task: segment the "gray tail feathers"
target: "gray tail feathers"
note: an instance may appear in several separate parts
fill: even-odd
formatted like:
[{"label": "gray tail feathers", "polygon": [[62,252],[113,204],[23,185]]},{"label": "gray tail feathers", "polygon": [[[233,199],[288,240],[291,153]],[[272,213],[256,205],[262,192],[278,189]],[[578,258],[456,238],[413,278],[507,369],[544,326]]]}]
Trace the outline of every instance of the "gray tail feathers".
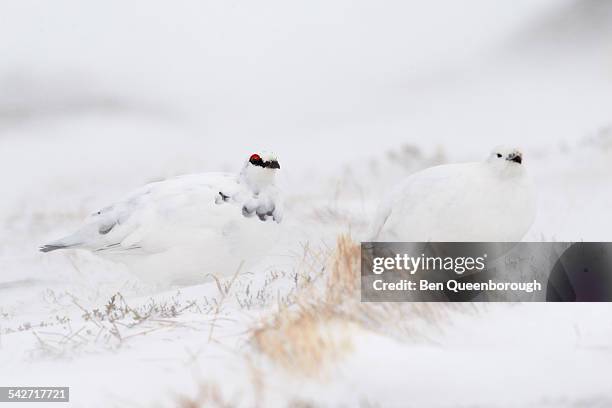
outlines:
[{"label": "gray tail feathers", "polygon": [[65,238],[54,241],[39,247],[39,251],[44,253],[53,251],[61,249],[65,249],[75,247],[82,245],[82,240],[77,237],[73,235]]},{"label": "gray tail feathers", "polygon": [[40,247],[39,246],[39,251],[44,253],[53,251],[61,249],[65,249],[73,246],[75,245],[63,245],[57,244],[59,245],[52,244],[48,244]]}]

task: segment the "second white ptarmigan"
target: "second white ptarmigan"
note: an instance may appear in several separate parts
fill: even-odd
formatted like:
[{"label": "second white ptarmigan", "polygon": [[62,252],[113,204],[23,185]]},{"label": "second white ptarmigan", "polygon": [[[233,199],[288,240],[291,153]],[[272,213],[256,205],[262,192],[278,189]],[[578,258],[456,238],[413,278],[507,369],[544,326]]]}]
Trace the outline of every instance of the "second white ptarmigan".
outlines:
[{"label": "second white ptarmigan", "polygon": [[42,253],[61,249],[78,248],[92,251],[101,256],[124,263],[133,271],[146,280],[158,283],[195,283],[203,280],[211,274],[226,275],[235,272],[241,262],[250,260],[264,253],[277,240],[278,226],[282,219],[282,205],[281,196],[275,182],[280,166],[276,156],[271,153],[264,152],[250,156],[239,174],[221,173],[205,173],[181,176],[149,184],[135,191],[124,199],[93,213],[75,233],[40,247]]},{"label": "second white ptarmigan", "polygon": [[369,241],[440,242],[519,242],[533,223],[536,211],[535,190],[523,163],[523,154],[517,149],[500,147],[493,150],[488,159],[482,162],[442,165],[429,168],[411,175],[382,201],[373,220],[368,237]]}]

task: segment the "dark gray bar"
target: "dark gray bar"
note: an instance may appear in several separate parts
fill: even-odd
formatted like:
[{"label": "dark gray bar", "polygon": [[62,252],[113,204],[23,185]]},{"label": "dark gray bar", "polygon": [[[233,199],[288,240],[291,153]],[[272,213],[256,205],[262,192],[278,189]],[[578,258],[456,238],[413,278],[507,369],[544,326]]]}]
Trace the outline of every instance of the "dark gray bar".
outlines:
[{"label": "dark gray bar", "polygon": [[5,402],[69,402],[69,387],[0,387],[0,403]]},{"label": "dark gray bar", "polygon": [[417,302],[421,301],[464,302],[493,302],[500,301],[543,302],[547,301],[612,302],[612,242],[563,242],[477,243],[443,242],[409,243],[395,242],[364,242],[361,249],[361,300],[367,302]]}]

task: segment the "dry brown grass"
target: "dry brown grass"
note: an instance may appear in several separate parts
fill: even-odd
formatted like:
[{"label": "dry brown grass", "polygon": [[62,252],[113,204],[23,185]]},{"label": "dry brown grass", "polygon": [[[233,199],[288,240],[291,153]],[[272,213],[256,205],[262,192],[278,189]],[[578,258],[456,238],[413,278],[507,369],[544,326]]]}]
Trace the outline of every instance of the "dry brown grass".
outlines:
[{"label": "dry brown grass", "polygon": [[272,361],[292,372],[310,376],[316,376],[325,372],[327,368],[347,355],[353,350],[351,339],[354,333],[373,332],[405,341],[435,343],[435,333],[441,333],[455,312],[473,312],[477,310],[471,305],[448,303],[361,303],[360,298],[360,274],[361,246],[346,235],[341,235],[327,263],[323,281],[301,288],[293,305],[279,308],[279,312],[252,331],[252,338],[256,349]]},{"label": "dry brown grass", "polygon": [[332,258],[330,273],[327,279],[326,286],[326,303],[337,304],[345,301],[349,298],[354,300],[359,296],[361,245],[356,243],[347,235],[342,235],[338,237],[336,248]]},{"label": "dry brown grass", "polygon": [[[290,302],[278,302],[278,311],[251,330],[251,340],[254,350],[250,350],[244,357],[252,372],[254,406],[264,406],[270,395],[270,373],[281,367],[286,374],[301,380],[332,381],[335,367],[355,351],[356,337],[371,334],[388,336],[404,342],[418,342],[435,343],[436,327],[442,332],[453,314],[458,311],[468,311],[472,305],[440,303],[361,303],[360,298],[360,278],[361,244],[354,242],[349,236],[343,235],[338,237],[335,249],[319,252],[306,247],[314,256],[305,256],[299,268],[308,276],[318,276],[312,280],[303,280],[296,288]],[[233,404],[244,406],[244,401],[229,402],[214,385],[205,385],[200,391],[196,399],[183,399],[180,405],[184,407],[229,407]],[[304,401],[298,396],[288,395],[287,406],[304,407],[317,406],[314,402]],[[363,406],[372,406],[364,402]]]},{"label": "dry brown grass", "polygon": [[302,287],[296,297],[293,305],[280,307],[277,313],[254,330],[252,336],[255,347],[268,358],[291,372],[311,376],[323,375],[326,367],[352,350],[350,334],[353,323],[350,317],[336,309],[346,298],[358,296],[358,283],[360,248],[347,236],[341,236],[331,256],[317,258],[326,260],[324,266],[330,273],[324,277],[324,286],[316,281]]},{"label": "dry brown grass", "polygon": [[328,363],[336,361],[344,355],[352,350],[352,344],[350,338],[351,322],[340,318],[329,307],[301,306],[296,310],[290,309],[284,309],[274,317],[273,321],[253,331],[253,340],[258,350],[266,356],[289,371],[295,373],[313,376],[323,375]]},{"label": "dry brown grass", "polygon": [[217,384],[209,383],[204,383],[199,386],[197,394],[194,398],[188,397],[180,397],[178,400],[178,405],[182,408],[200,408],[204,407],[213,408],[232,408],[238,406],[238,402],[230,402],[223,395],[220,388]]}]

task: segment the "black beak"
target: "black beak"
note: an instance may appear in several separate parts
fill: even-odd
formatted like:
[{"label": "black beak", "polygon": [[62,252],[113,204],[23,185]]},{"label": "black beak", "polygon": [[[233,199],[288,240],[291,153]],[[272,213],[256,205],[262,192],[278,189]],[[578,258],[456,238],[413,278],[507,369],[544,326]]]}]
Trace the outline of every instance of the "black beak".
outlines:
[{"label": "black beak", "polygon": [[274,160],[275,161],[270,161],[266,163],[267,165],[266,167],[274,169],[280,169],[280,163],[279,165],[278,161]]},{"label": "black beak", "polygon": [[516,154],[511,156],[510,156],[508,160],[509,160],[516,163],[521,164],[522,162],[522,155],[520,154]]}]

